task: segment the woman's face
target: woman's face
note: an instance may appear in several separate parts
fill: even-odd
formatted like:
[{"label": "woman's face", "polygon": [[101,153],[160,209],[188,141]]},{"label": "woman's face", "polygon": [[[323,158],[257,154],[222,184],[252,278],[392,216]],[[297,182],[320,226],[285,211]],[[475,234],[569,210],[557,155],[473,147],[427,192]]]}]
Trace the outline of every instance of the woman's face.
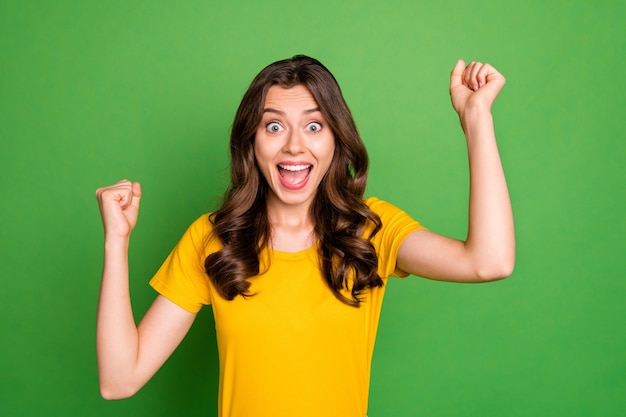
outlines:
[{"label": "woman's face", "polygon": [[302,205],[308,207],[315,196],[318,187],[332,162],[335,146],[334,136],[310,91],[302,84],[287,89],[279,86],[272,86],[267,93],[262,120],[257,129],[254,144],[254,149],[256,161],[271,190],[267,204],[294,206]]}]

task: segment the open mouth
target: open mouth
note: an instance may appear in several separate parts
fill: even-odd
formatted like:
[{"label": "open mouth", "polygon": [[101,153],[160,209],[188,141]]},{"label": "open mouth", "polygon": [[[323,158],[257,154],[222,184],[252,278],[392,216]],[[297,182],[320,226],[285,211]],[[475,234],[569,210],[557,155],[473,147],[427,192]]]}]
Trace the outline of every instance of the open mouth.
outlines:
[{"label": "open mouth", "polygon": [[304,186],[312,169],[312,165],[308,164],[290,165],[280,164],[277,166],[280,177],[282,183],[289,188],[297,188],[300,186]]}]

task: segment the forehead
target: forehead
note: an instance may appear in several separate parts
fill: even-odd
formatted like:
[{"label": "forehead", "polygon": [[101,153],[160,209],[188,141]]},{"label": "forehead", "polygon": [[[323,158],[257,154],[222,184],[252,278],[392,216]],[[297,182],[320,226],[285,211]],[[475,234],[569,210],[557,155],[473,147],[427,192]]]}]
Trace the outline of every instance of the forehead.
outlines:
[{"label": "forehead", "polygon": [[307,87],[303,85],[296,85],[289,88],[285,88],[281,86],[275,85],[268,90],[265,100],[265,108],[270,108],[278,110],[284,110],[288,108],[302,109],[307,110],[317,109],[318,105],[313,96]]}]

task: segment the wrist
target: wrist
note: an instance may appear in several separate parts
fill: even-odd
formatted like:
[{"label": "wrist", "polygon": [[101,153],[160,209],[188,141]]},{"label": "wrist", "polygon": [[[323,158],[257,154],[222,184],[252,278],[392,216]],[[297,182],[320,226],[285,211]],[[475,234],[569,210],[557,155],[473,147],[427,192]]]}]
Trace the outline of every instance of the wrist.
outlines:
[{"label": "wrist", "polygon": [[466,134],[468,134],[477,129],[484,127],[493,126],[493,119],[491,111],[489,108],[479,107],[467,107],[463,113],[459,115],[460,122],[463,129]]},{"label": "wrist", "polygon": [[113,236],[105,234],[104,246],[105,252],[127,252],[129,245],[129,240],[130,240],[128,236]]}]

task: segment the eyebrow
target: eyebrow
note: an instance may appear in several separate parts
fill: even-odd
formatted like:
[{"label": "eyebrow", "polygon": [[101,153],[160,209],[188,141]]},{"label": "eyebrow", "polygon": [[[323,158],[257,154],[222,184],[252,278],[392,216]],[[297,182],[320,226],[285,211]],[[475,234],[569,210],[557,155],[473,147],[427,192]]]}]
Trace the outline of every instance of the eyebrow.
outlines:
[{"label": "eyebrow", "polygon": [[[273,113],[278,114],[283,116],[286,114],[283,111],[271,108],[264,108],[263,112],[266,113]],[[308,114],[316,112],[321,112],[319,108],[317,106],[316,108],[310,109],[308,109],[303,112],[304,114]]]}]

